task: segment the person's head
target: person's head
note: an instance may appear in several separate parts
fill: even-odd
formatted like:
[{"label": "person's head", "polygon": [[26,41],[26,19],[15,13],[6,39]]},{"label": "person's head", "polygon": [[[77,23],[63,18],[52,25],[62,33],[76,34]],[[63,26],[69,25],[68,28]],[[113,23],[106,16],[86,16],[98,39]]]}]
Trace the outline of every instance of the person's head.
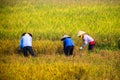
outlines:
[{"label": "person's head", "polygon": [[86,32],[82,31],[79,31],[77,36],[80,38],[82,38]]},{"label": "person's head", "polygon": [[62,36],[61,41],[62,41],[67,38],[71,38],[69,37],[71,36],[66,35]]},{"label": "person's head", "polygon": [[32,37],[32,34],[30,33],[25,32],[21,35],[23,36],[28,35]]}]

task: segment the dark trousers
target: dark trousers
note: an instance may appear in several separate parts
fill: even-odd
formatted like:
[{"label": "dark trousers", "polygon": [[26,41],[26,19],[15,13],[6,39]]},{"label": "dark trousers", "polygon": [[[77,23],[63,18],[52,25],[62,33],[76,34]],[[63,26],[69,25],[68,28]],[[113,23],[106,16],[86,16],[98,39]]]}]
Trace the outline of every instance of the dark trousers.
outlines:
[{"label": "dark trousers", "polygon": [[27,46],[23,48],[24,56],[27,57],[28,55],[28,51],[33,57],[35,55],[31,46]]},{"label": "dark trousers", "polygon": [[90,45],[89,43],[88,50],[90,51],[94,51],[95,44]]},{"label": "dark trousers", "polygon": [[64,52],[66,56],[69,56],[73,54],[74,46],[68,46],[65,50],[64,48]]}]

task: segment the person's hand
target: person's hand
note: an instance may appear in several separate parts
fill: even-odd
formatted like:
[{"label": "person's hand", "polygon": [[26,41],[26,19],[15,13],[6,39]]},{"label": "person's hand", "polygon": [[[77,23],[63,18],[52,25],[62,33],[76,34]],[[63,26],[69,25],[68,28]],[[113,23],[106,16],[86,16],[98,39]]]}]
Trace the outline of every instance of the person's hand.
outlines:
[{"label": "person's hand", "polygon": [[81,50],[84,48],[82,47],[78,48]]}]

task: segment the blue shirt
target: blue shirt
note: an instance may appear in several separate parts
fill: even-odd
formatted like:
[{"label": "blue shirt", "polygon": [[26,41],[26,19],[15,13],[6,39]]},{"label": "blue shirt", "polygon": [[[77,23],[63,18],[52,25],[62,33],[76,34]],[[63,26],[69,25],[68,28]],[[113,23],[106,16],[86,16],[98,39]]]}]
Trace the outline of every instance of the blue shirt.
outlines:
[{"label": "blue shirt", "polygon": [[32,46],[32,37],[27,35],[28,36],[25,35],[21,37],[23,38],[20,39],[20,48],[23,48],[27,46]]},{"label": "blue shirt", "polygon": [[65,49],[69,46],[74,46],[74,44],[71,38],[65,38],[63,41],[64,49]]}]

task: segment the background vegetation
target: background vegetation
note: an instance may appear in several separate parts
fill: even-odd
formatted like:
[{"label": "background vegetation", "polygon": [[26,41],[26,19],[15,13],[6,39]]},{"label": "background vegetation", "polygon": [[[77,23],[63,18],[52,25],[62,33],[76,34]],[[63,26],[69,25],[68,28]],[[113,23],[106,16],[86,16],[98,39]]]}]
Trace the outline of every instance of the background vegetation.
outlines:
[{"label": "background vegetation", "polygon": [[[0,58],[0,80],[94,80],[119,80],[120,71],[119,66],[120,68],[120,49],[119,51],[120,45],[120,26],[119,28],[120,20],[120,0],[0,0]],[[30,56],[28,58],[24,58],[23,54],[19,49],[19,41],[23,32],[29,32],[33,34],[33,48],[36,54],[35,59]],[[77,31],[82,30],[94,38],[96,42],[96,48],[94,52],[88,56],[87,47],[82,51],[78,51],[82,41],[77,37]],[[75,45],[74,56],[66,57],[63,53],[63,48],[62,43],[59,39],[65,34],[70,35],[74,41]]]}]

